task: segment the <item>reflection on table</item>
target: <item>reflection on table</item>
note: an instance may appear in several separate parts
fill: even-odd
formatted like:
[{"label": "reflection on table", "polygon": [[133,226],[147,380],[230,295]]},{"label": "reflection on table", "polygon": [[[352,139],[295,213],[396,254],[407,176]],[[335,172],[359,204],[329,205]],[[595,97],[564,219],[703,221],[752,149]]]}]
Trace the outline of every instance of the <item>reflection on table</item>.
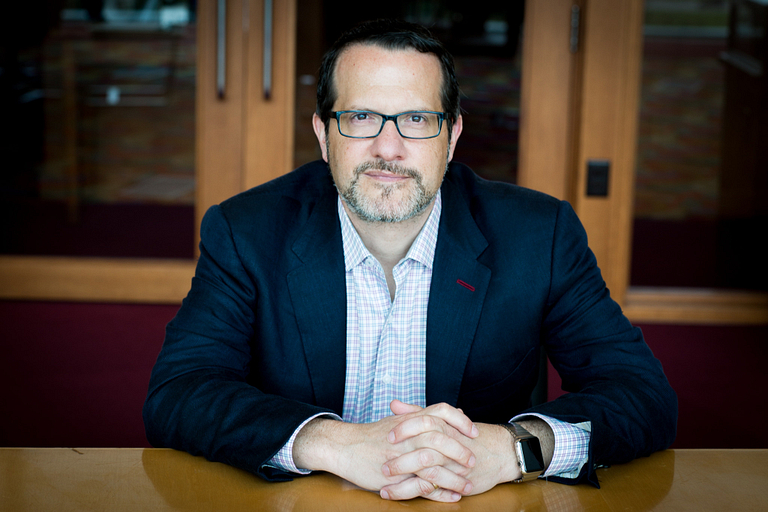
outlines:
[{"label": "reflection on table", "polygon": [[316,474],[285,483],[268,483],[246,472],[184,453],[166,449],[8,449],[0,449],[0,509],[6,511],[67,510],[183,510],[252,510],[309,511],[408,510],[548,511],[679,510],[768,510],[768,450],[669,450],[626,464],[598,470],[601,490],[584,485],[568,486],[540,480],[523,484],[505,484],[479,496],[465,497],[457,504],[442,504],[420,499],[403,502],[387,502],[374,493],[363,490],[332,475]]}]

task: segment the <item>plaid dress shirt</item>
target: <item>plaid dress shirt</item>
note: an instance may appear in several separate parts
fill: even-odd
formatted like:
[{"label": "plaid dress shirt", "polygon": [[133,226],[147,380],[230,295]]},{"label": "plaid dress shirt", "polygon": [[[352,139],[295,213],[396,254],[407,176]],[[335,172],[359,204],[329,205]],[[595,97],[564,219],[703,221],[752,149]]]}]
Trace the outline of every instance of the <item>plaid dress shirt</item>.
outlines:
[{"label": "plaid dress shirt", "polygon": [[[388,406],[393,399],[425,407],[426,343],[426,321],[434,256],[442,207],[441,195],[438,191],[433,208],[425,224],[406,255],[392,270],[396,285],[395,299],[391,300],[383,268],[364,245],[348,216],[339,197],[338,210],[341,226],[346,276],[347,307],[346,368],[343,421],[354,423],[374,422],[392,414]],[[545,476],[555,475],[575,479],[586,460],[589,437],[589,424],[573,425],[540,415],[535,415],[550,424],[555,434],[555,454]],[[305,474],[310,472],[296,467],[291,453],[297,433],[315,416],[300,425],[286,444],[268,464],[292,472]],[[341,420],[337,415],[327,415]]]}]

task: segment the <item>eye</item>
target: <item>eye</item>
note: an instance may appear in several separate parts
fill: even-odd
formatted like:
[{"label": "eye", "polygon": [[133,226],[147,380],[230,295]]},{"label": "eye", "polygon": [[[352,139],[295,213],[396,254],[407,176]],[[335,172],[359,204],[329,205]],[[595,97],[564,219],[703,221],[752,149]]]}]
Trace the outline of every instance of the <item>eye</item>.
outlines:
[{"label": "eye", "polygon": [[376,113],[367,111],[361,111],[359,112],[350,112],[345,114],[344,121],[347,124],[351,126],[372,126],[381,122],[381,118]]},{"label": "eye", "polygon": [[426,122],[426,117],[422,114],[418,113],[415,113],[408,116],[407,121],[410,124],[421,124],[425,122]]}]

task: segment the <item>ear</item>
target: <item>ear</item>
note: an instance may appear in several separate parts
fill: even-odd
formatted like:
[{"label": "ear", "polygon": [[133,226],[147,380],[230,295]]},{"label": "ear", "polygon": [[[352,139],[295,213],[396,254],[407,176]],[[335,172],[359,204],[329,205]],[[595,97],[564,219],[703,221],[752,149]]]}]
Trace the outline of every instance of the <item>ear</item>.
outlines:
[{"label": "ear", "polygon": [[459,137],[462,132],[463,128],[463,119],[461,115],[459,115],[453,124],[451,131],[451,137],[449,150],[448,155],[448,159],[449,163],[452,160],[454,151]]},{"label": "ear", "polygon": [[313,126],[314,131],[319,143],[322,155],[323,160],[328,161],[327,147],[326,140],[326,130],[325,125],[318,115],[315,113],[312,118]]}]

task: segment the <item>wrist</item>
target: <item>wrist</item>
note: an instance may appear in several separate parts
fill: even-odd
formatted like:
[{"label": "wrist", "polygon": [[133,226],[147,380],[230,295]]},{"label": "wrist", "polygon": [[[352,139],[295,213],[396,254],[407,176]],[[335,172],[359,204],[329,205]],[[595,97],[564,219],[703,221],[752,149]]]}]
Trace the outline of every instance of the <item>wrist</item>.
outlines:
[{"label": "wrist", "polygon": [[544,460],[544,468],[548,468],[553,458],[555,442],[554,432],[548,423],[544,420],[533,416],[522,419],[513,421],[521,426],[539,439]]},{"label": "wrist", "polygon": [[315,471],[326,471],[335,473],[334,464],[338,457],[338,448],[334,445],[340,436],[334,432],[344,426],[343,422],[325,417],[318,417],[307,423],[299,432],[294,442],[293,449],[293,458],[295,465],[299,468]]},{"label": "wrist", "polygon": [[496,437],[496,441],[494,445],[496,447],[495,452],[499,456],[500,460],[498,475],[499,478],[497,484],[511,482],[520,478],[521,472],[514,449],[513,439],[507,429],[502,425],[493,425]]},{"label": "wrist", "polygon": [[509,441],[512,446],[513,458],[516,466],[515,477],[511,481],[518,483],[535,479],[544,472],[546,468],[539,439],[521,425],[517,423],[512,422],[500,425],[509,433]]}]

